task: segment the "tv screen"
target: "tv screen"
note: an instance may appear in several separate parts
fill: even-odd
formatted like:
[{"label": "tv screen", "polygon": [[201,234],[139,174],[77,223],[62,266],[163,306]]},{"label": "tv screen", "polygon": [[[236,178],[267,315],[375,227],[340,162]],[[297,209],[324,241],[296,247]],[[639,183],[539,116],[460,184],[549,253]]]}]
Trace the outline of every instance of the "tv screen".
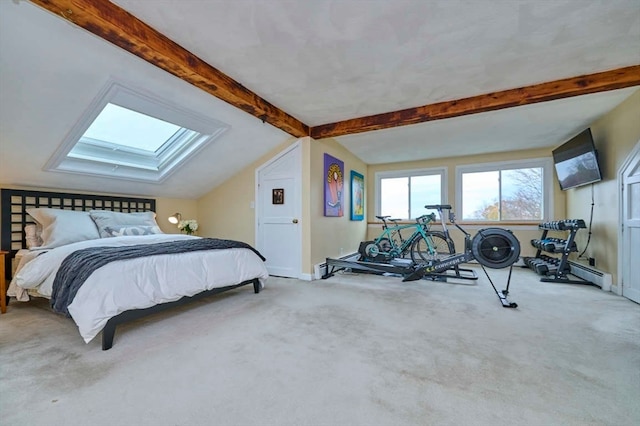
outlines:
[{"label": "tv screen", "polygon": [[588,128],[565,143],[552,151],[556,171],[559,181],[561,189],[565,190],[599,181],[602,179],[595,148],[590,129]]}]

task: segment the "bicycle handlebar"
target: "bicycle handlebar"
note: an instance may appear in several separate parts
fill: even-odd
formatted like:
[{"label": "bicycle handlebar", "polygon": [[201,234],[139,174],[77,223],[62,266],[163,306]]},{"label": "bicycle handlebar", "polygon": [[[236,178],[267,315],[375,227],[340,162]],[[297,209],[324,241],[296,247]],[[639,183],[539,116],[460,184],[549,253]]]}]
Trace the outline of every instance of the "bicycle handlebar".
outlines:
[{"label": "bicycle handlebar", "polygon": [[[443,210],[451,210],[453,206],[449,205],[425,205],[425,208],[428,209],[432,210],[436,210],[440,213],[440,218],[443,224],[444,227],[445,225],[445,217],[443,213]],[[454,224],[455,224],[455,214],[451,211],[449,211],[448,215],[449,221]],[[434,215],[433,219],[435,222],[435,214],[431,214]]]},{"label": "bicycle handlebar", "polygon": [[[431,213],[431,214],[422,215],[418,217],[415,219],[417,223],[426,224],[430,222],[435,221],[436,219],[435,213]],[[378,219],[382,220],[385,225],[387,221],[394,222],[397,226],[397,222],[402,220],[404,219],[395,218],[391,218],[391,216],[374,216]]]},{"label": "bicycle handlebar", "polygon": [[435,215],[436,214],[432,213],[427,215],[422,215],[416,218],[416,222],[419,223],[428,223],[432,221],[435,221]]}]

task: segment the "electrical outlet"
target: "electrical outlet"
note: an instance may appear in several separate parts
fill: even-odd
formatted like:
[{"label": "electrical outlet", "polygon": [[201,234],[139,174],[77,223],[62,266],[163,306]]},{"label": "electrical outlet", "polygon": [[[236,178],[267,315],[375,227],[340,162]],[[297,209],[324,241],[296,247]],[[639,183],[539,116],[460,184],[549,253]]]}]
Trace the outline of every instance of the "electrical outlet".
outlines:
[{"label": "electrical outlet", "polygon": [[595,258],[591,257],[588,260],[590,266],[595,266]]}]

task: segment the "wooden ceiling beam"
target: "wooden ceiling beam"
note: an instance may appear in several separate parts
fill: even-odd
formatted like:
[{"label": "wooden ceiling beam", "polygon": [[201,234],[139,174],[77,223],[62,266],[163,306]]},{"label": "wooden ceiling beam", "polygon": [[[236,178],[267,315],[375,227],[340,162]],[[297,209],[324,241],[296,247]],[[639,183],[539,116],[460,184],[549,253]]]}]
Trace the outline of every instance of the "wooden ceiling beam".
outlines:
[{"label": "wooden ceiling beam", "polygon": [[455,100],[442,102],[391,112],[346,120],[317,126],[311,128],[311,137],[315,139],[325,138],[378,130],[479,113],[594,93],[619,89],[640,85],[640,64],[618,69],[543,83]]},{"label": "wooden ceiling beam", "polygon": [[265,100],[239,83],[199,58],[123,9],[109,1],[101,0],[30,0],[35,4],[71,22],[158,67],[242,110],[296,137],[309,136],[309,127]]},{"label": "wooden ceiling beam", "polygon": [[636,65],[598,73],[569,78],[460,99],[448,101],[321,125],[311,128],[270,103],[220,71],[213,67],[110,1],[98,0],[29,0],[35,4],[54,13],[129,52],[240,109],[296,137],[311,136],[315,139],[334,137],[407,125],[502,109],[640,85],[640,65]]}]

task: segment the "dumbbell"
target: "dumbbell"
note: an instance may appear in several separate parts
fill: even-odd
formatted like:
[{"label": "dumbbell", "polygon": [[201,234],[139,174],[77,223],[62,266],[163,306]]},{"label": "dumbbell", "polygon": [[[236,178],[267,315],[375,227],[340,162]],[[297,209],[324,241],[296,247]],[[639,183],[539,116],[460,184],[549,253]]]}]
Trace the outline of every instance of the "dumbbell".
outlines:
[{"label": "dumbbell", "polygon": [[586,225],[583,219],[568,219],[564,221],[565,223],[565,229],[573,229],[586,228]]},{"label": "dumbbell", "polygon": [[551,252],[554,248],[555,246],[551,238],[547,238],[549,239],[540,240],[539,247],[540,249]]},{"label": "dumbbell", "polygon": [[540,257],[538,258],[547,263],[552,263],[556,261],[557,259],[557,258],[546,255],[542,254],[544,255],[540,255]]},{"label": "dumbbell", "polygon": [[564,251],[564,247],[566,242],[566,240],[564,240],[556,238],[549,238],[551,239],[543,240],[543,250],[550,252],[560,252]]},{"label": "dumbbell", "polygon": [[546,262],[542,262],[540,263],[535,265],[534,268],[537,274],[542,275],[546,275],[548,272],[553,266]]},{"label": "dumbbell", "polygon": [[560,271],[562,274],[566,274],[570,272],[570,267],[567,263],[561,272],[560,270],[559,272],[559,265],[550,265],[548,268],[547,275],[551,274],[555,274],[556,276]]},{"label": "dumbbell", "polygon": [[535,271],[537,272],[535,273],[541,274],[548,269],[548,263],[543,259],[537,258],[533,258],[529,263],[529,267]]},{"label": "dumbbell", "polygon": [[526,258],[524,261],[527,266],[528,267],[535,270],[535,266],[539,264],[543,264],[545,262],[541,259],[533,257],[529,257],[530,258]]}]

